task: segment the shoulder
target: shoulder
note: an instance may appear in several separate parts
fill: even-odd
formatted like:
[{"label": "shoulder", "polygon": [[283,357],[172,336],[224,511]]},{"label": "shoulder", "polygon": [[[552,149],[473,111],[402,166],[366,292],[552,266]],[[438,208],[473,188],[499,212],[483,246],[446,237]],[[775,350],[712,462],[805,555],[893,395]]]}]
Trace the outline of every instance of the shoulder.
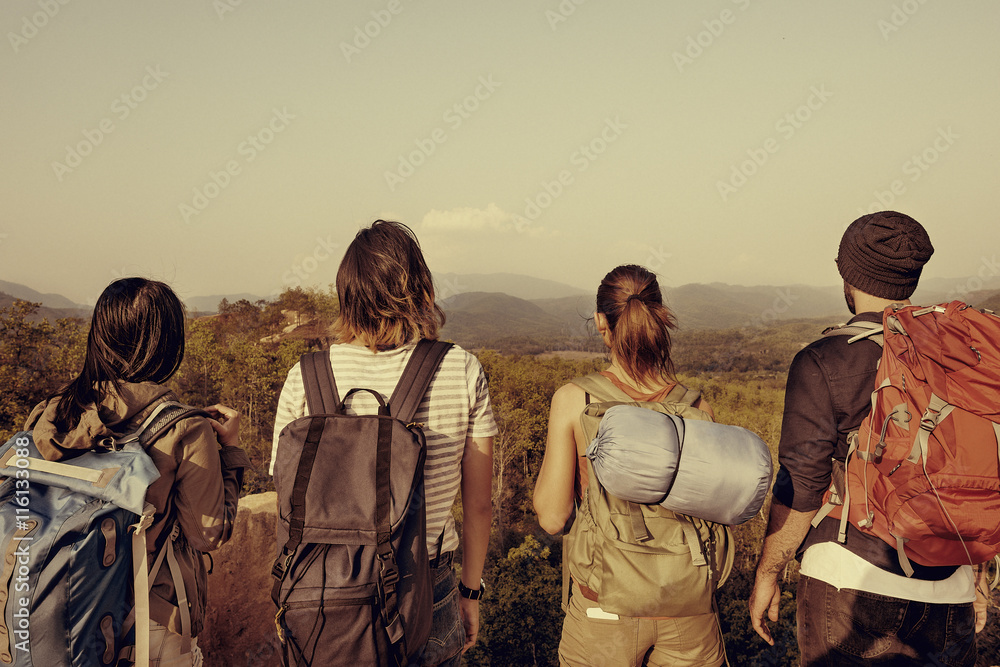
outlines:
[{"label": "shoulder", "polygon": [[462,363],[466,365],[471,365],[480,366],[481,364],[476,356],[458,345],[453,343],[446,353],[444,359],[449,362],[454,362]]},{"label": "shoulder", "polygon": [[485,371],[480,361],[474,354],[455,344],[453,344],[446,353],[441,363],[442,369],[452,373],[459,372],[463,372],[469,380],[477,380],[481,376],[485,376]]},{"label": "shoulder", "polygon": [[552,400],[552,412],[558,411],[573,410],[578,414],[586,405],[586,393],[583,388],[571,382],[561,386],[554,392]]},{"label": "shoulder", "polygon": [[[210,418],[202,414],[193,414],[184,417],[179,420],[158,437],[151,447],[163,451],[172,451],[176,453],[178,448],[183,449],[194,447],[209,446],[216,449],[220,447],[214,430],[210,423]],[[193,409],[193,406],[185,406]]]},{"label": "shoulder", "polygon": [[[796,354],[792,363],[792,368],[804,366],[818,366],[824,369],[845,363],[864,362],[881,356],[881,348],[876,341],[868,340],[860,340],[853,343],[848,342],[852,336],[825,333],[807,345]],[[881,317],[879,313],[861,313],[852,319],[848,324],[859,322],[881,322]]]}]

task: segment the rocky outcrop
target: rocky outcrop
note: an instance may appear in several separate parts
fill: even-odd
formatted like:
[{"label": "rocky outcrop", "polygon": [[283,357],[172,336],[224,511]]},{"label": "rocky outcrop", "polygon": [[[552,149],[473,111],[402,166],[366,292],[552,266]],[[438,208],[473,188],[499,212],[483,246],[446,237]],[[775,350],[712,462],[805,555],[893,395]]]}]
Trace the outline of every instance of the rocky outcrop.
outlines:
[{"label": "rocky outcrop", "polygon": [[281,662],[274,620],[275,610],[270,597],[273,580],[271,570],[276,551],[275,527],[277,506],[276,492],[241,497],[234,533],[230,541],[212,555],[214,564],[209,580],[208,609],[205,628],[197,640],[204,654],[206,667],[224,666],[229,667],[279,667]]}]

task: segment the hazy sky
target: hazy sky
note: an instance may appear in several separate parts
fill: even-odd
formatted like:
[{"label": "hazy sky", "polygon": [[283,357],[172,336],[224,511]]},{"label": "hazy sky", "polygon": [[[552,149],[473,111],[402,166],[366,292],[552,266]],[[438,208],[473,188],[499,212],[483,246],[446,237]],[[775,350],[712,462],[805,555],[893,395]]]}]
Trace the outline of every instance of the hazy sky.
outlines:
[{"label": "hazy sky", "polygon": [[603,273],[619,263],[642,263],[658,271],[664,285],[717,281],[744,284],[838,284],[833,260],[840,233],[861,211],[891,208],[911,214],[927,227],[937,250],[924,275],[961,278],[997,269],[1000,235],[995,199],[1000,167],[1000,4],[994,0],[682,1],[541,0],[534,2],[175,0],[2,0],[0,21],[5,43],[0,46],[0,278],[90,303],[116,275],[148,275],[169,281],[184,296],[244,292],[266,295],[296,283],[328,285],[356,229],[380,217],[402,220],[415,228],[433,272],[516,272],[594,289]]}]

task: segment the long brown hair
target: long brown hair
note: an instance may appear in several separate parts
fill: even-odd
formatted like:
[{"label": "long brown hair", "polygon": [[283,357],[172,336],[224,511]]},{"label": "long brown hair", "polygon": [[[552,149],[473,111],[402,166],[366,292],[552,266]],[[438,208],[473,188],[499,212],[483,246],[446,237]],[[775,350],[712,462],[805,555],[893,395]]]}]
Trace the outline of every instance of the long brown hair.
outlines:
[{"label": "long brown hair", "polygon": [[76,427],[82,414],[90,404],[98,404],[112,391],[119,391],[124,382],[165,382],[177,371],[183,358],[185,345],[183,306],[170,287],[164,283],[137,277],[116,280],[105,289],[96,303],[88,336],[83,368],[78,376],[57,392],[59,399],[55,422],[60,431],[68,431]]},{"label": "long brown hair", "polygon": [[614,269],[606,275],[597,291],[596,310],[607,318],[613,354],[628,374],[634,379],[645,385],[655,384],[659,381],[674,381],[675,370],[671,355],[671,330],[676,329],[674,317],[662,303],[662,294],[655,275],[643,267],[635,265],[623,265]]},{"label": "long brown hair", "polygon": [[360,230],[347,250],[339,268],[336,281],[340,312],[334,326],[334,332],[340,343],[360,338],[372,352],[391,349],[421,338],[437,340],[439,327],[445,323],[445,314],[435,303],[433,282],[416,237],[410,228],[399,222],[378,220],[369,227]]}]

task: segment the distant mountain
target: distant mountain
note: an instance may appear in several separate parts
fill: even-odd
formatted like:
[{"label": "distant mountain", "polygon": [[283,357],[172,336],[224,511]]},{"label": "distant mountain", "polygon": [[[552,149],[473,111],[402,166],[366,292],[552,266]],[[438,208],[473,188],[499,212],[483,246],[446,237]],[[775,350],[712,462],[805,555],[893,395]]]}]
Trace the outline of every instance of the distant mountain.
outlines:
[{"label": "distant mountain", "polygon": [[748,327],[757,327],[781,320],[829,317],[833,322],[850,318],[841,289],[832,287],[816,287],[801,285],[779,286],[738,286],[719,283],[691,284],[664,290],[665,302],[674,313],[681,329],[718,329]]},{"label": "distant mountain", "polygon": [[559,282],[511,273],[471,274],[444,273],[435,275],[435,292],[438,300],[445,301],[459,294],[470,292],[486,292],[503,293],[525,300],[556,298],[572,296],[587,295],[586,291]]},{"label": "distant mountain", "polygon": [[14,298],[39,303],[48,308],[67,309],[87,309],[87,307],[76,303],[65,297],[57,294],[42,294],[24,285],[16,283],[0,280],[0,291]]},{"label": "distant mountain", "polygon": [[975,293],[991,293],[1000,291],[1000,274],[995,258],[991,260],[984,257],[982,263],[978,266],[970,267],[970,275],[964,278],[922,278],[912,300],[915,303],[935,303],[948,301],[956,299],[971,302]]},{"label": "distant mountain", "polygon": [[442,333],[446,337],[458,336],[464,339],[502,338],[508,336],[548,336],[565,334],[562,320],[529,301],[501,293],[463,292],[452,297],[441,305],[448,319]]},{"label": "distant mountain", "polygon": [[[711,284],[691,284],[664,290],[664,302],[674,314],[681,329],[690,330],[756,327],[780,320],[827,318],[832,322],[846,320],[849,316],[841,291],[836,288],[822,288],[798,285],[780,287],[776,286],[748,287],[715,283]],[[563,321],[564,330],[587,336],[594,328],[588,322],[596,306],[596,294],[555,299],[537,299],[530,302]]]},{"label": "distant mountain", "polygon": [[[52,308],[42,305],[33,314],[27,317],[27,321],[36,322],[47,320],[53,323],[60,319],[74,317],[89,319],[90,313],[90,309],[80,308]],[[0,291],[0,307],[5,308],[9,308],[17,299],[37,303],[41,300],[35,299],[27,299],[23,297],[17,297]]]}]

